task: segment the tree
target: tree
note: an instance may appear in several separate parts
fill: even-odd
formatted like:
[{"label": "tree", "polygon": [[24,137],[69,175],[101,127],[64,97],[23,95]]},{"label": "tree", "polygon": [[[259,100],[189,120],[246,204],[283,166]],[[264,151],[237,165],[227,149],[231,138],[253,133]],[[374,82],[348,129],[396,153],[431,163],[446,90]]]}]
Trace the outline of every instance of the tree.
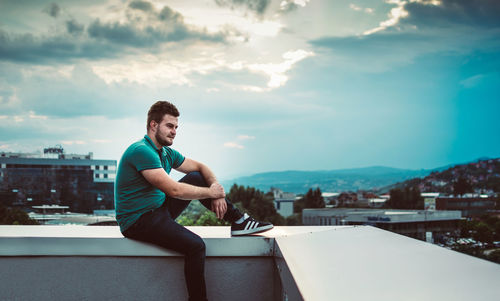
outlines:
[{"label": "tree", "polygon": [[489,260],[497,263],[500,263],[500,249],[498,249],[493,251],[487,256],[488,261]]},{"label": "tree", "polygon": [[297,213],[287,217],[286,220],[286,225],[289,226],[297,226],[302,225],[302,214],[299,213],[298,215]]},{"label": "tree", "polygon": [[9,208],[1,206],[0,207],[0,224],[7,225],[38,225],[39,223],[35,220],[30,218],[27,213],[19,209],[15,208]]},{"label": "tree", "polygon": [[483,242],[490,243],[493,241],[494,234],[493,232],[487,224],[483,222],[479,222],[475,228],[475,232],[473,236],[475,240]]},{"label": "tree", "polygon": [[229,225],[229,223],[223,220],[219,220],[214,213],[208,210],[206,210],[197,220],[194,224],[194,225],[199,226],[225,226]]},{"label": "tree", "polygon": [[462,176],[460,176],[453,184],[453,191],[454,195],[458,195],[461,196],[467,193],[473,192],[473,188],[471,184],[468,180],[468,179]]},{"label": "tree", "polygon": [[323,199],[322,194],[320,188],[318,188],[314,190],[312,188],[308,190],[308,191],[301,199],[297,200],[294,204],[294,213],[301,213],[304,208],[324,208],[325,206],[324,197]]},{"label": "tree", "polygon": [[424,209],[424,200],[421,196],[420,191],[418,187],[411,187],[407,186],[403,189],[397,188],[390,190],[390,199],[386,202],[385,207],[389,208],[398,209]]},{"label": "tree", "polygon": [[265,194],[261,191],[252,187],[246,187],[234,184],[227,195],[227,197],[236,205],[240,204],[246,212],[257,220],[268,221],[276,225],[285,225],[285,219],[279,214],[278,214],[274,205],[272,193]]}]

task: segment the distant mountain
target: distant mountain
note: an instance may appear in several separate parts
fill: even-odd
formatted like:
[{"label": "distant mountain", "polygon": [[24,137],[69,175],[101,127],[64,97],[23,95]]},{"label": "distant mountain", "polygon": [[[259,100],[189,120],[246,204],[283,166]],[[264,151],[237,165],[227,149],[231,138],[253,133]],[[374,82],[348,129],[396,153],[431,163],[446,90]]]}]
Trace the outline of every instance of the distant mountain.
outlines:
[{"label": "distant mountain", "polygon": [[361,168],[332,170],[316,171],[287,171],[259,173],[251,176],[241,177],[235,179],[221,182],[227,190],[235,183],[239,185],[254,187],[266,192],[272,187],[277,187],[287,192],[302,193],[306,193],[309,188],[315,188],[319,187],[323,192],[337,192],[346,191],[369,190],[414,178],[424,177],[430,174],[434,170],[410,170],[379,166]]},{"label": "distant mountain", "polygon": [[451,165],[434,170],[428,175],[423,178],[416,178],[395,183],[381,188],[378,192],[387,192],[394,188],[402,188],[406,186],[418,187],[421,192],[432,192],[453,193],[453,184],[460,177],[465,178],[475,192],[481,193],[489,193],[500,192],[500,158],[493,159],[489,158],[481,158],[472,162],[463,164]]}]

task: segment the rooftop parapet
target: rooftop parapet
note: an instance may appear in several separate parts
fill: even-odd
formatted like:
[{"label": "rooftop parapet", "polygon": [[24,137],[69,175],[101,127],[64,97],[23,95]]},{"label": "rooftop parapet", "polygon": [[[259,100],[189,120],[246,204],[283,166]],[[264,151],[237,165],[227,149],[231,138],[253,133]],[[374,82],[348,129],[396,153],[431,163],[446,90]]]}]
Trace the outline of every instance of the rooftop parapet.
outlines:
[{"label": "rooftop parapet", "polygon": [[[229,227],[187,227],[203,238],[207,247],[207,266],[206,271],[209,300],[410,300],[496,300],[500,295],[500,265],[369,226],[277,227],[261,235],[242,237],[230,237]],[[0,300],[160,300],[186,300],[182,267],[183,261],[179,254],[150,245],[124,238],[117,227],[57,226],[0,226]]]}]

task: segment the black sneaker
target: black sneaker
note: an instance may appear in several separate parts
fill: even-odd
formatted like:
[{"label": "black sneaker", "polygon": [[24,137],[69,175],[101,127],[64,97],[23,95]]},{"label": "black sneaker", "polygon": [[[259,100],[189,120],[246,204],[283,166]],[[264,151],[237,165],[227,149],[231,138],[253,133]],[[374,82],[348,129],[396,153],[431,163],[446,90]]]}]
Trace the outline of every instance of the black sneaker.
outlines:
[{"label": "black sneaker", "polygon": [[245,219],[241,224],[233,223],[231,226],[231,235],[234,236],[245,235],[263,232],[269,230],[273,228],[273,226],[271,223],[263,222],[259,222],[249,216],[245,213],[244,215]]}]

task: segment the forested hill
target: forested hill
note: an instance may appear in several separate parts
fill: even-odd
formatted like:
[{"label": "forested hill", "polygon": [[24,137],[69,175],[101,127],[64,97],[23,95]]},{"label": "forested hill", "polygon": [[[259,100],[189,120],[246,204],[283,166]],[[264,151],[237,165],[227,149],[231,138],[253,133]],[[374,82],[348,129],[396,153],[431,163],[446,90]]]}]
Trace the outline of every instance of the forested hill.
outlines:
[{"label": "forested hill", "polygon": [[367,190],[386,186],[395,183],[418,177],[424,177],[430,174],[433,170],[409,170],[378,166],[372,167],[323,171],[291,171],[271,172],[261,173],[250,176],[238,178],[231,180],[221,182],[227,190],[235,183],[239,185],[254,187],[263,191],[269,191],[270,187],[276,187],[288,192],[301,193],[305,193],[310,188],[314,188],[318,187],[324,192],[335,192],[348,191]]},{"label": "forested hill", "polygon": [[379,192],[386,192],[394,188],[401,188],[406,186],[417,187],[423,192],[439,192],[452,194],[456,188],[456,184],[459,180],[461,184],[461,189],[468,190],[464,192],[491,193],[500,192],[500,158],[494,159],[480,159],[471,163],[456,165],[441,171],[434,171],[423,178],[416,178],[404,181],[381,188]]}]

